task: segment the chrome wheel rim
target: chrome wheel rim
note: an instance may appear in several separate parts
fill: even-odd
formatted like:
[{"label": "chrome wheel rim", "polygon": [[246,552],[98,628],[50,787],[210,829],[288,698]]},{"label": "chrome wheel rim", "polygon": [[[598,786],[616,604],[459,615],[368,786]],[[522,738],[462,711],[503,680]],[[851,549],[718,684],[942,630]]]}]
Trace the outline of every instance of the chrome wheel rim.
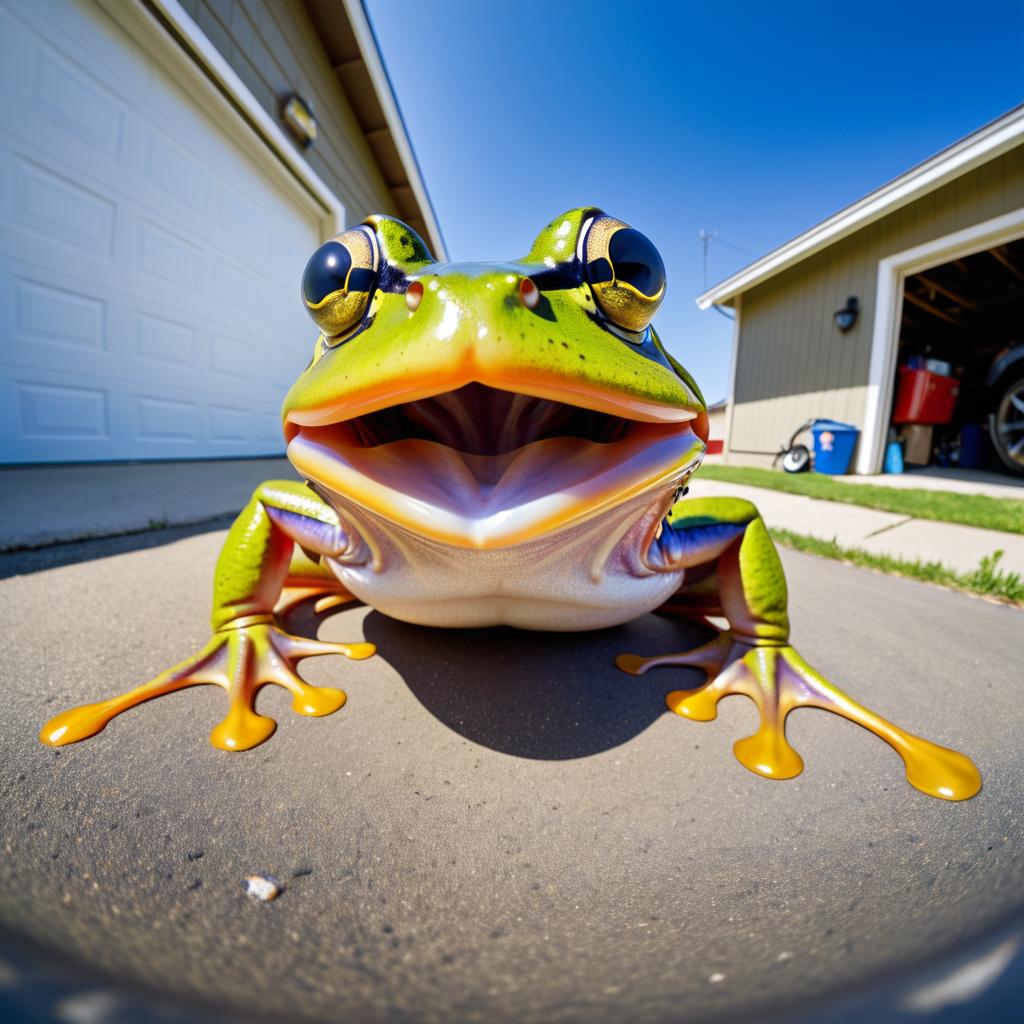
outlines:
[{"label": "chrome wheel rim", "polygon": [[1024,468],[1024,379],[1011,386],[1004,395],[997,410],[995,420],[997,443],[1008,460]]}]

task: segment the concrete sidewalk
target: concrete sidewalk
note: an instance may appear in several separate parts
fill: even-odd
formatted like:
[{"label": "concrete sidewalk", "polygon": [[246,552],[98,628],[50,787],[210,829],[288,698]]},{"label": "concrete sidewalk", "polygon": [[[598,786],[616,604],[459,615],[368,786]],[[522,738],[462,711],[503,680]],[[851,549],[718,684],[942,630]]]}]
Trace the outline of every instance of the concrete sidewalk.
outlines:
[{"label": "concrete sidewalk", "polygon": [[[19,468],[0,471],[0,551],[41,547],[57,543],[136,532],[159,526],[179,526],[205,522],[236,513],[248,500],[257,484],[268,479],[297,477],[288,460],[274,459]],[[757,505],[769,525],[907,559],[938,560],[964,572],[974,569],[984,556],[1003,549],[1002,567],[1024,574],[1024,536],[917,519],[901,515],[741,485],[705,480],[698,474],[691,485],[691,495],[745,497]]]},{"label": "concrete sidewalk", "polygon": [[745,498],[757,505],[767,525],[838,542],[842,545],[910,560],[939,561],[961,571],[969,571],[977,567],[982,558],[1002,549],[1001,568],[1024,574],[1024,535],[919,519],[898,514],[754,487],[701,479],[699,472],[690,485],[690,495],[696,497],[731,496]]},{"label": "concrete sidewalk", "polygon": [[159,526],[193,525],[240,511],[258,484],[268,479],[297,477],[286,458],[257,459],[31,467],[0,470],[0,551],[47,546],[56,543],[136,532]]},{"label": "concrete sidewalk", "polygon": [[992,497],[1024,500],[1024,477],[1013,477],[1008,474],[975,469],[929,466],[920,468],[910,467],[903,474],[845,475],[840,478],[843,483],[864,484],[902,489],[918,489],[969,494],[980,494]]}]

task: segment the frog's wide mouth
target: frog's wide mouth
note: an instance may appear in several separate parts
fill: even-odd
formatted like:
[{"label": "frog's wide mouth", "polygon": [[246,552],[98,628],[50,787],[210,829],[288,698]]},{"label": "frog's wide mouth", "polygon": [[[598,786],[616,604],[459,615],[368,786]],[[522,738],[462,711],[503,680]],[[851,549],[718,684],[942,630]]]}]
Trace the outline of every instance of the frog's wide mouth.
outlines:
[{"label": "frog's wide mouth", "polygon": [[287,424],[289,457],[299,471],[340,503],[351,502],[424,536],[463,547],[496,548],[524,542],[656,488],[670,489],[697,467],[705,447],[690,428],[689,419],[657,423],[535,395],[471,383],[456,389],[317,425]]}]

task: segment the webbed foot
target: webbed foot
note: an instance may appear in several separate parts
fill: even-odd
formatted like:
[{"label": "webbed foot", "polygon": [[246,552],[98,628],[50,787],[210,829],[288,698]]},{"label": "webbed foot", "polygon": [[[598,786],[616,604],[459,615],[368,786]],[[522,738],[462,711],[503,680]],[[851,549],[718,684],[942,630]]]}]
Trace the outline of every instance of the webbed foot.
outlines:
[{"label": "webbed foot", "polygon": [[972,761],[964,755],[910,734],[846,696],[815,670],[789,644],[753,644],[728,631],[712,641],[687,653],[648,658],[621,654],[615,661],[622,670],[638,676],[654,666],[683,665],[704,669],[709,679],[700,689],[673,691],[665,698],[669,708],[684,717],[700,721],[715,720],[719,699],[736,693],[751,698],[761,715],[757,733],[734,743],[734,755],[749,770],[770,779],[788,779],[801,774],[803,761],[785,736],[785,718],[796,707],[816,707],[833,712],[865,728],[886,741],[902,758],[910,785],[929,795],[952,801],[969,799],[981,789],[981,776]]},{"label": "webbed foot", "polygon": [[250,749],[271,737],[277,722],[254,711],[255,695],[262,685],[279,684],[293,693],[293,711],[306,716],[323,716],[338,710],[347,700],[342,690],[312,686],[300,678],[295,670],[297,662],[307,657],[336,653],[357,661],[371,656],[376,648],[370,643],[333,643],[293,636],[275,627],[271,616],[255,616],[218,630],[201,651],[143,685],[111,699],[67,710],[45,723],[39,738],[48,745],[59,746],[88,738],[102,730],[113,717],[142,702],[193,685],[216,684],[228,691],[229,709],[225,718],[213,730],[209,739],[215,747],[231,751]]}]

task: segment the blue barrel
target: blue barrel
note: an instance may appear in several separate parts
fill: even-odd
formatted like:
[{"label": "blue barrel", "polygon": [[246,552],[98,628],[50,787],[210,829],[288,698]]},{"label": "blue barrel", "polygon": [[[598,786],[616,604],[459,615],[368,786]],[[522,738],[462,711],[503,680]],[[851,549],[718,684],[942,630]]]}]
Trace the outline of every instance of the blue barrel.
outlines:
[{"label": "blue barrel", "polygon": [[850,424],[825,419],[817,419],[812,426],[815,453],[814,470],[819,473],[840,475],[848,473],[860,429]]}]

